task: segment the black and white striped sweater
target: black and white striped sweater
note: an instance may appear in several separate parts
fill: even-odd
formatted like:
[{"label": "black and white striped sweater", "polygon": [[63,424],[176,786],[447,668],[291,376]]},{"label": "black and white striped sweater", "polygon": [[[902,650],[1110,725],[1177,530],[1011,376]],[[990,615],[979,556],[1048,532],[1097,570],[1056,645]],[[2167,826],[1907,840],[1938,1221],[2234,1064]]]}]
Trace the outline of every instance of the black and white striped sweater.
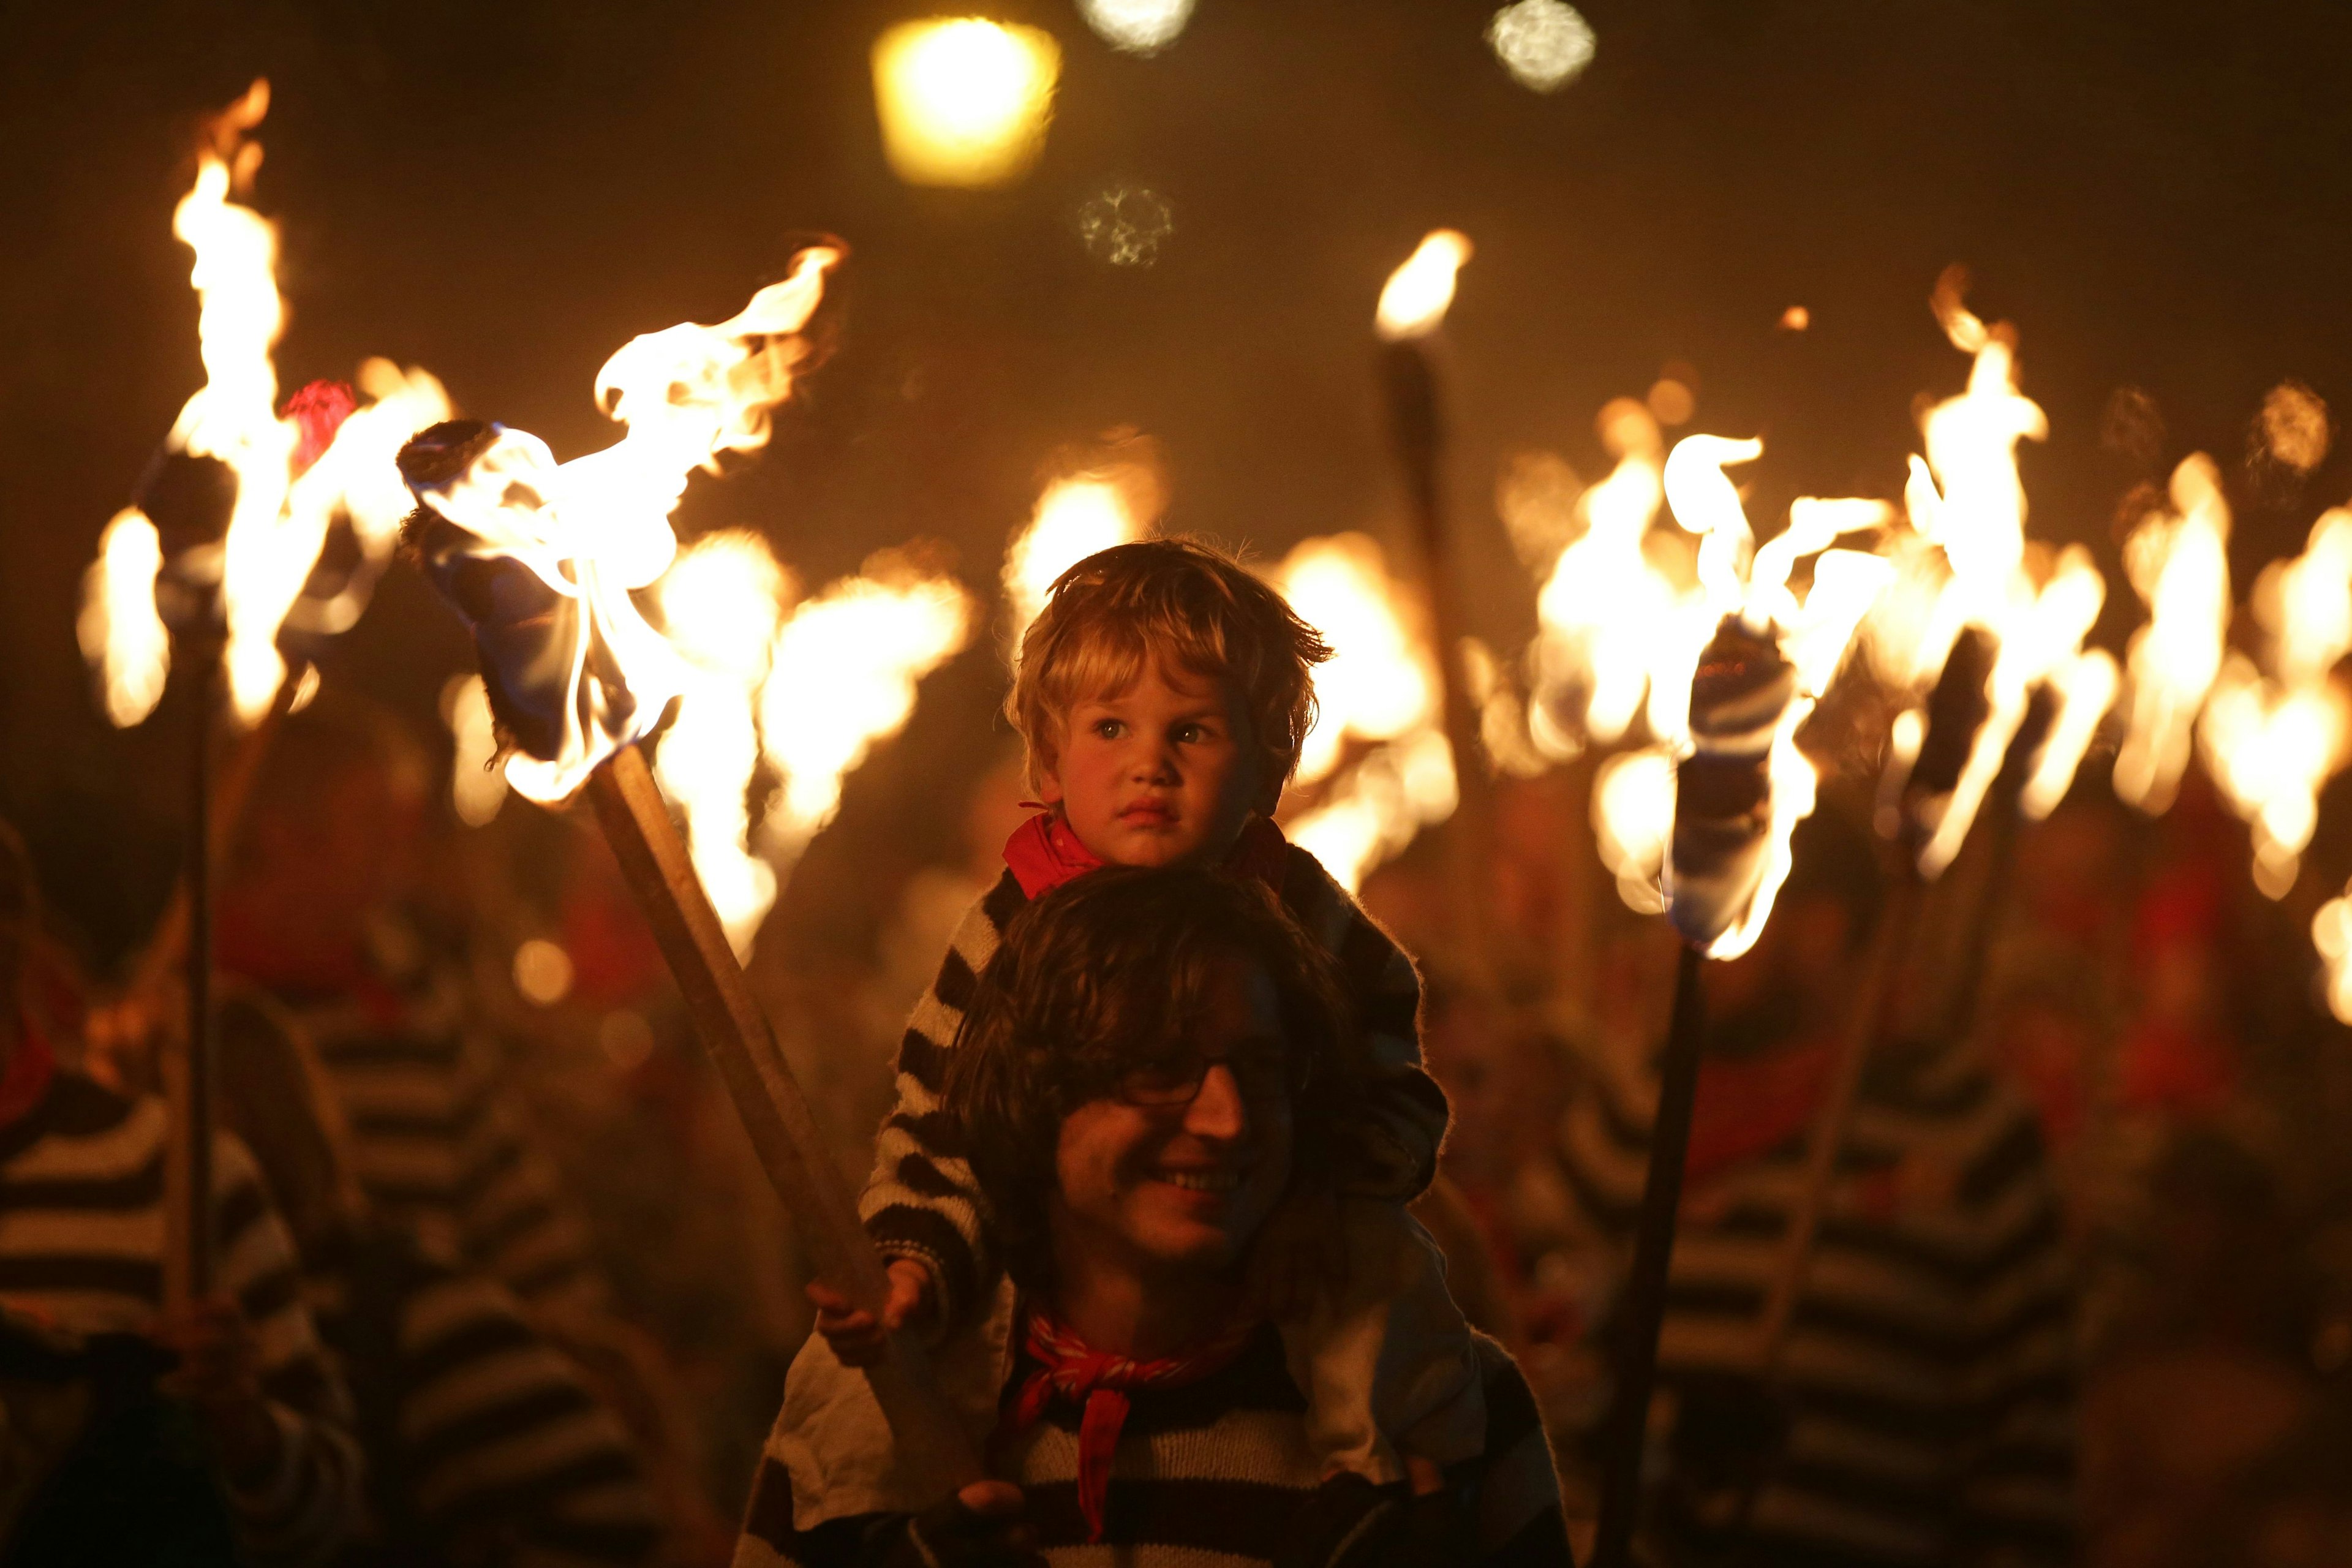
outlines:
[{"label": "black and white striped sweater", "polygon": [[[160,1100],[124,1100],[76,1073],[60,1070],[31,1110],[0,1129],[0,1306],[81,1335],[143,1331],[162,1305],[165,1222],[162,1183],[168,1117]],[[241,1554],[257,1565],[325,1562],[361,1529],[366,1517],[347,1391],[322,1352],[299,1289],[293,1249],[242,1142],[220,1133],[213,1155],[217,1288],[236,1300],[257,1340],[260,1379],[281,1437],[279,1464],[257,1488],[226,1491]]]},{"label": "black and white striped sweater", "polygon": [[[1027,900],[1018,879],[1008,869],[960,922],[936,979],[914,1010],[897,1060],[898,1103],[879,1134],[875,1168],[860,1205],[867,1227],[884,1252],[923,1261],[936,1280],[944,1321],[960,1321],[982,1300],[999,1264],[983,1223],[977,1188],[956,1127],[940,1101],[948,1058],[980,974],[996,950],[1004,926]],[[1449,1112],[1443,1092],[1423,1068],[1418,1037],[1419,977],[1407,955],[1307,851],[1288,845],[1279,894],[1292,915],[1337,961],[1347,994],[1355,1005],[1378,1076],[1362,1121],[1344,1130],[1333,1161],[1334,1179],[1342,1194],[1407,1201],[1432,1181]]]},{"label": "black and white striped sweater", "polygon": [[[1881,1567],[2068,1561],[2072,1552],[2073,1392],[2072,1297],[2055,1192],[2031,1110],[1999,1083],[1968,1046],[1885,1047],[1867,1070],[1784,1356],[1788,1436],[1751,1509],[1756,1540],[1741,1547],[1745,1562]],[[1764,1300],[1801,1179],[1806,1133],[1799,1131],[1770,1150],[1692,1181],[1683,1200],[1659,1351],[1660,1376],[1690,1422],[1712,1379],[1749,1373]],[[1647,1070],[1602,1069],[1573,1104],[1563,1124],[1564,1170],[1585,1224],[1620,1260],[1633,1229],[1646,1173],[1657,1080]],[[1661,1523],[1669,1537],[1700,1548],[1728,1526],[1717,1505],[1671,1488]]]},{"label": "black and white striped sweater", "polygon": [[[1319,1453],[1307,1438],[1305,1399],[1287,1370],[1280,1336],[1266,1327],[1232,1365],[1193,1384],[1134,1391],[1115,1452],[1102,1542],[1092,1542],[1077,1500],[1078,1406],[1057,1401],[1039,1424],[993,1453],[990,1472],[1022,1487],[1045,1559],[1054,1568],[1244,1568],[1271,1562],[1321,1482]],[[1482,1453],[1446,1472],[1459,1512],[1459,1563],[1463,1568],[1571,1568],[1552,1459],[1528,1386],[1506,1352],[1483,1336],[1475,1343],[1487,1417]],[[794,1528],[792,1478],[772,1456],[763,1463],[735,1560],[736,1568],[859,1568],[873,1538],[873,1517],[841,1518],[803,1531]],[[1007,1386],[1018,1387],[1030,1368],[1016,1358]]]},{"label": "black and white striped sweater", "polygon": [[378,1225],[314,1259],[307,1286],[324,1341],[346,1363],[371,1463],[370,1489],[392,1560],[579,1568],[643,1563],[657,1544],[661,1523],[639,1449],[616,1415],[596,1396],[573,1363],[541,1336],[514,1297],[497,1282],[425,1256],[406,1234]]},{"label": "black and white striped sweater", "polygon": [[400,970],[383,964],[357,989],[322,993],[265,985],[290,1012],[312,1044],[350,1128],[354,1170],[372,1205],[417,1231],[425,1242],[499,1279],[532,1309],[600,1310],[606,1296],[584,1226],[564,1203],[552,1165],[528,1140],[497,1091],[491,1047],[467,1016],[461,989],[446,969],[420,962]]}]

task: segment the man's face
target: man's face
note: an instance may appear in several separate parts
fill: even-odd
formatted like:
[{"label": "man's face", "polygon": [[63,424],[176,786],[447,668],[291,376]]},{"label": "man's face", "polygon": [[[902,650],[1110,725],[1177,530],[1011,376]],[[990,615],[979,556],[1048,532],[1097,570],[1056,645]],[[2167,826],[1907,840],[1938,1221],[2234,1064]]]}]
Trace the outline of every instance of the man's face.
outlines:
[{"label": "man's face", "polygon": [[[1090,1266],[1150,1278],[1175,1270],[1221,1270],[1236,1261],[1286,1186],[1292,1163],[1292,1113],[1282,1066],[1285,1049],[1274,985],[1260,967],[1234,957],[1218,965],[1202,1022],[1188,1045],[1206,1067],[1189,1102],[1138,1105],[1117,1094],[1078,1106],[1062,1124],[1056,1153],[1057,1190],[1048,1206],[1057,1259],[1085,1254]],[[1163,1074],[1147,1098],[1168,1099]]]},{"label": "man's face", "polygon": [[1245,716],[1235,710],[1223,682],[1163,668],[1156,659],[1125,689],[1080,700],[1066,719],[1058,758],[1040,781],[1045,802],[1058,805],[1082,844],[1109,865],[1151,866],[1213,859],[1231,848],[1252,810],[1265,809],[1261,766]]}]

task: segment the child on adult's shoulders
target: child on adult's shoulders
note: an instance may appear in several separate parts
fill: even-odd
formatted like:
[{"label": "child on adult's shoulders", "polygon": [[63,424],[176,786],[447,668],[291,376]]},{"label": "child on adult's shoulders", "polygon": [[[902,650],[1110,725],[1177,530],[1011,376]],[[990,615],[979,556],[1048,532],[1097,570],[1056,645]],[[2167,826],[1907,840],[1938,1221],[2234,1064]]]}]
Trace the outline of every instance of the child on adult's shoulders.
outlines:
[{"label": "child on adult's shoulders", "polygon": [[1065,574],[1024,638],[1006,713],[1024,741],[1039,809],[1007,842],[1005,874],[961,924],[931,990],[916,1008],[898,1061],[898,1106],[884,1125],[862,1212],[888,1264],[890,1291],[881,1322],[817,1288],[818,1331],[834,1353],[803,1361],[795,1376],[822,1377],[879,1359],[888,1332],[906,1328],[934,1341],[982,1314],[1005,1259],[958,1121],[940,1098],[974,990],[1009,921],[1031,900],[1104,866],[1213,868],[1265,884],[1332,961],[1368,1062],[1360,1090],[1323,1155],[1301,1164],[1255,1236],[1248,1261],[1249,1301],[1281,1329],[1299,1369],[1326,1472],[1398,1483],[1412,1454],[1443,1466],[1475,1451],[1484,1425],[1470,1334],[1445,1289],[1436,1247],[1403,1207],[1429,1184],[1447,1119],[1444,1096],[1422,1068],[1418,1037],[1419,979],[1410,960],[1307,851],[1286,841],[1272,817],[1314,716],[1312,669],[1330,650],[1277,594],[1227,554],[1190,540],[1125,544],[1087,558]]}]

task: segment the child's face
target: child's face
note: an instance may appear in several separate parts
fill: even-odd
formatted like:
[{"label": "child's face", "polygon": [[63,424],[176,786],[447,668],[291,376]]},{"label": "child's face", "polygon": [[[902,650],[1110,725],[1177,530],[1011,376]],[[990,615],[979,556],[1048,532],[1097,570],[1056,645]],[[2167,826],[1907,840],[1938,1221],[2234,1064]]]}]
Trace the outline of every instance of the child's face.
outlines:
[{"label": "child's face", "polygon": [[1252,811],[1271,809],[1262,765],[1245,717],[1232,702],[1224,683],[1151,662],[1124,691],[1098,694],[1076,704],[1066,719],[1058,758],[1040,781],[1045,802],[1056,805],[1087,848],[1110,865],[1155,866],[1219,858],[1234,843]]}]

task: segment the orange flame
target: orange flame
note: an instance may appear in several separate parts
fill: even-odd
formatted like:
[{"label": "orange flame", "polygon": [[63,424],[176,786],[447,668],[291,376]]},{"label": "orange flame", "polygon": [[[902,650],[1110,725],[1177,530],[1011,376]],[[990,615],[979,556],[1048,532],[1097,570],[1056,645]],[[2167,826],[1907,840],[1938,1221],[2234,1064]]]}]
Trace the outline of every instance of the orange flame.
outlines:
[{"label": "orange flame", "polygon": [[1333,776],[1350,738],[1373,746],[1286,830],[1350,888],[1411,843],[1422,829],[1449,818],[1458,803],[1454,761],[1439,723],[1438,673],[1426,641],[1407,607],[1413,602],[1388,574],[1381,547],[1366,534],[1351,533],[1301,542],[1268,575],[1297,614],[1326,638],[1335,654],[1318,672],[1318,719],[1302,751],[1298,779],[1309,784]]},{"label": "orange flame", "polygon": [[1466,237],[1453,229],[1437,229],[1425,236],[1412,256],[1391,275],[1383,289],[1376,310],[1376,330],[1383,341],[1396,342],[1426,336],[1440,327],[1454,296],[1457,270],[1471,258],[1472,247]]},{"label": "orange flame", "polygon": [[2315,522],[2304,552],[2291,562],[2273,562],[2257,579],[2253,598],[2254,616],[2269,638],[2273,673],[2266,677],[2242,653],[2225,658],[2207,700],[2199,731],[2205,764],[2223,795],[2252,828],[2255,882],[2267,896],[2280,899],[2293,885],[2315,827],[2319,790],[2344,763],[2352,736],[2352,707],[2331,673],[2352,646],[2352,511],[2336,508]]},{"label": "orange flame", "polygon": [[[361,367],[359,384],[373,403],[345,419],[327,450],[297,477],[302,427],[277,412],[278,378],[272,354],[287,317],[276,279],[277,226],[235,198],[249,189],[262,150],[248,135],[268,111],[268,83],[257,79],[241,100],[215,118],[200,150],[195,182],[173,210],[173,232],[195,253],[191,280],[200,300],[198,337],[206,384],[184,404],[167,441],[173,449],[226,463],[236,479],[236,499],[217,562],[192,562],[195,575],[217,578],[228,637],[223,655],[234,712],[248,724],[268,709],[287,674],[276,640],[298,605],[336,519],[348,518],[369,569],[327,602],[306,608],[305,629],[332,634],[355,622],[409,503],[392,459],[406,437],[448,414],[446,396],[433,376],[373,359]],[[142,721],[161,693],[160,621],[140,597],[154,584],[148,543],[135,536],[147,524],[126,513],[110,525],[86,591],[85,649],[104,672],[110,719],[123,726]]]},{"label": "orange flame", "polygon": [[808,346],[798,335],[821,299],[824,275],[841,258],[835,247],[803,250],[786,279],[760,290],[739,315],[713,328],[690,323],[635,339],[610,359],[596,378],[599,398],[627,432],[612,447],[559,465],[543,441],[523,431],[500,428],[467,471],[446,486],[419,489],[419,500],[471,537],[460,554],[519,563],[572,609],[567,646],[547,648],[530,671],[487,672],[497,678],[549,681],[562,692],[561,734],[550,758],[517,752],[508,762],[509,783],[527,797],[547,803],[567,798],[613,752],[649,732],[689,679],[678,651],[644,620],[629,595],[654,584],[670,566],[678,548],[668,521],[694,468],[713,467],[721,452],[753,450],[768,439],[768,409],[789,394]]},{"label": "orange flame", "polygon": [[1147,536],[1165,506],[1165,484],[1150,444],[1139,437],[1118,439],[1099,459],[1050,480],[1042,490],[1031,520],[1008,544],[1002,575],[1011,614],[1011,644],[1016,655],[1022,635],[1042,608],[1053,584],[1070,567],[1102,550]]},{"label": "orange flame", "polygon": [[2149,608],[2150,620],[2133,636],[2127,652],[2126,731],[2114,766],[2115,787],[2126,801],[2153,815],[2168,808],[2189,758],[2193,724],[2221,669],[2231,606],[2226,552],[2231,518],[2215,464],[2202,454],[2193,454],[2175,468],[2169,490],[2170,510],[2149,514],[2126,540],[2125,562],[2131,583]]}]

